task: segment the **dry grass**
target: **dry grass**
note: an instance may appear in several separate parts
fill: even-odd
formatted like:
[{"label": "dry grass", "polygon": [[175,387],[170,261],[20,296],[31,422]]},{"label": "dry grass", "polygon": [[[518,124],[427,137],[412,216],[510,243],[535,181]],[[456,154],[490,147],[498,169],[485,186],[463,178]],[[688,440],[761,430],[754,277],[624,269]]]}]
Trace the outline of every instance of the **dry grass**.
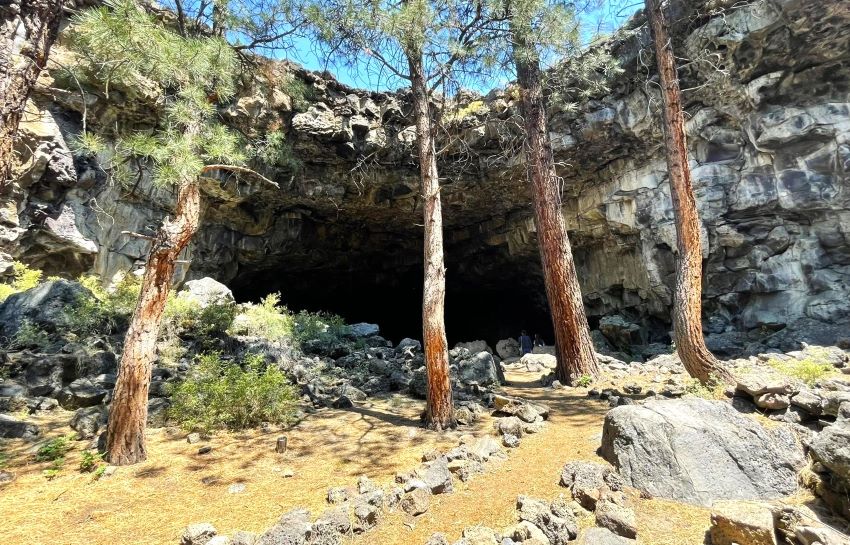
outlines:
[{"label": "dry grass", "polygon": [[[6,443],[17,479],[0,490],[0,541],[12,543],[79,545],[176,544],[183,528],[192,522],[211,521],[223,534],[239,530],[262,532],[292,507],[306,507],[318,516],[327,506],[325,499],[328,486],[352,485],[362,473],[380,482],[389,482],[395,473],[415,467],[426,450],[455,446],[460,435],[471,430],[437,434],[417,427],[422,403],[399,396],[371,401],[350,410],[325,409],[307,418],[294,430],[287,431],[290,449],[286,455],[274,454],[275,439],[284,432],[268,433],[219,434],[210,441],[214,452],[204,456],[196,454],[199,446],[186,444],[183,433],[151,432],[149,446],[151,457],[145,464],[119,469],[116,475],[99,481],[78,472],[79,450],[70,454],[63,474],[49,482],[40,472],[48,465],[32,463],[32,446],[21,442]],[[466,483],[456,481],[454,494],[434,496],[430,511],[414,520],[400,512],[390,513],[376,529],[351,540],[354,545],[421,545],[433,532],[442,532],[454,541],[467,526],[484,525],[498,530],[515,523],[516,496],[523,494],[551,500],[566,492],[558,483],[563,463],[573,460],[603,461],[596,453],[608,404],[587,398],[585,389],[555,391],[538,386],[539,373],[509,372],[508,393],[548,403],[552,410],[550,422],[542,433],[525,437],[509,458]],[[646,545],[702,544],[710,522],[708,509],[658,499],[642,500],[633,494],[641,542]],[[471,431],[477,435],[490,433],[491,419],[487,418]],[[228,485],[245,482],[245,492],[228,494]],[[55,426],[47,436],[57,436],[69,430]],[[293,478],[283,478],[283,469],[293,469]],[[593,523],[592,516],[580,521],[584,527]]]},{"label": "dry grass", "polygon": [[[96,481],[77,470],[84,442],[76,443],[59,477],[48,481],[41,473],[49,464],[33,462],[32,445],[19,441],[6,441],[4,451],[12,457],[7,469],[16,474],[16,480],[0,489],[0,542],[9,543],[80,545],[176,544],[185,525],[209,520],[223,533],[244,530],[259,532],[268,528],[287,510],[301,505],[319,513],[324,507],[327,487],[353,484],[362,473],[380,481],[389,481],[396,472],[416,466],[423,452],[433,447],[446,448],[456,445],[460,432],[437,434],[417,427],[422,403],[404,398],[368,402],[351,410],[324,409],[306,419],[296,429],[285,432],[289,439],[289,452],[280,456],[273,451],[279,433],[258,433],[218,434],[209,443],[215,449],[207,456],[196,453],[202,444],[189,445],[184,434],[155,430],[149,434],[149,459],[144,463],[119,469],[115,475]],[[67,423],[71,413],[64,413],[43,424],[49,427],[45,439],[71,432],[58,422]],[[228,493],[229,485],[244,482],[246,491],[236,494]],[[293,478],[282,477],[285,467],[294,470]],[[473,432],[484,433],[480,427]]]}]

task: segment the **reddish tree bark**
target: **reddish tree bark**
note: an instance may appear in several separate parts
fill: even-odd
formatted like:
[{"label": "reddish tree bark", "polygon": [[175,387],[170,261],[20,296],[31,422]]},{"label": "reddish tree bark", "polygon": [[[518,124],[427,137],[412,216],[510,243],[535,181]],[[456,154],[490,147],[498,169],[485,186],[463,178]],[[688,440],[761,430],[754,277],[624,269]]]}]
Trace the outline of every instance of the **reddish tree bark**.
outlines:
[{"label": "reddish tree bark", "polygon": [[657,63],[661,82],[663,105],[662,110],[667,162],[677,236],[677,271],[673,313],[674,335],[678,354],[689,374],[703,383],[710,382],[712,378],[726,382],[734,382],[731,374],[711,353],[706,346],[702,328],[701,301],[702,291],[702,252],[700,236],[700,221],[692,185],[688,156],[681,94],[675,60],[660,0],[646,0],[646,9],[655,46]]},{"label": "reddish tree bark", "polygon": [[429,428],[440,430],[456,426],[449,370],[449,359],[444,317],[445,279],[441,201],[435,146],[435,142],[421,51],[407,51],[410,74],[424,206],[424,274],[422,318],[423,322],[423,341],[428,387],[425,425]]},{"label": "reddish tree bark", "polygon": [[555,336],[557,362],[556,377],[565,384],[572,384],[583,375],[596,376],[599,370],[588,325],[566,225],[561,208],[561,198],[548,131],[539,60],[532,48],[514,32],[514,39],[517,44],[514,54],[518,83],[521,89],[520,109],[524,119],[526,165],[527,175],[531,185],[537,233],[545,284]]},{"label": "reddish tree bark", "polygon": [[0,192],[12,182],[13,170],[16,163],[14,148],[16,134],[29,95],[47,61],[50,49],[57,36],[63,9],[63,0],[14,0],[8,3],[0,3]]},{"label": "reddish tree bark", "polygon": [[107,432],[107,460],[113,465],[127,465],[146,460],[145,430],[147,423],[148,396],[153,362],[156,355],[156,342],[169,292],[177,258],[197,231],[200,217],[200,189],[197,179],[181,184],[178,194],[175,220],[166,220],[153,240],[142,281],[140,295],[127,332],[110,410]]}]

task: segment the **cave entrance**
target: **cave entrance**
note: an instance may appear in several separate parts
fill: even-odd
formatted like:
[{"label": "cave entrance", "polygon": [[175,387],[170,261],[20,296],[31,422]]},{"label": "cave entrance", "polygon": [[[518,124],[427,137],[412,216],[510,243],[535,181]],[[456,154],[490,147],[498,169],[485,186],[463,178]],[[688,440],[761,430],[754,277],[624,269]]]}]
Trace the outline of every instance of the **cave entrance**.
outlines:
[{"label": "cave entrance", "polygon": [[[231,286],[238,301],[255,301],[272,292],[281,291],[283,302],[292,310],[324,311],[339,314],[349,323],[366,322],[379,324],[383,336],[396,343],[405,337],[421,339],[422,265],[389,272],[364,270],[316,270],[293,272],[277,269],[241,274]],[[554,343],[551,323],[548,313],[542,279],[537,273],[523,274],[529,267],[527,261],[511,270],[507,264],[491,270],[487,277],[449,269],[447,273],[446,326],[450,348],[455,343],[483,339],[495,348],[497,340],[518,336],[523,328],[531,334],[539,333],[548,344]]]}]

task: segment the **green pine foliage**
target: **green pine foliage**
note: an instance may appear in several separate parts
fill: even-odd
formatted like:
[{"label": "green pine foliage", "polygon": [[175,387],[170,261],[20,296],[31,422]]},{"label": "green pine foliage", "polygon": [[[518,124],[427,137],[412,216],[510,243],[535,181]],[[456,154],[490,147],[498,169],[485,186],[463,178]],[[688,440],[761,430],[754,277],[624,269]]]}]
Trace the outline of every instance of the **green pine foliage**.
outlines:
[{"label": "green pine foliage", "polygon": [[76,138],[75,145],[78,152],[96,154],[118,182],[130,183],[138,175],[133,166],[146,165],[153,171],[153,181],[160,185],[178,184],[199,177],[208,164],[240,165],[246,160],[240,137],[219,122],[216,105],[234,96],[237,60],[234,50],[224,39],[216,36],[183,36],[133,0],[107,0],[102,6],[82,11],[72,20],[71,45],[81,61],[75,70],[85,75],[87,81],[105,94],[115,87],[141,90],[163,107],[159,126],[146,131],[114,134],[114,144],[109,145],[101,138],[85,132]]}]

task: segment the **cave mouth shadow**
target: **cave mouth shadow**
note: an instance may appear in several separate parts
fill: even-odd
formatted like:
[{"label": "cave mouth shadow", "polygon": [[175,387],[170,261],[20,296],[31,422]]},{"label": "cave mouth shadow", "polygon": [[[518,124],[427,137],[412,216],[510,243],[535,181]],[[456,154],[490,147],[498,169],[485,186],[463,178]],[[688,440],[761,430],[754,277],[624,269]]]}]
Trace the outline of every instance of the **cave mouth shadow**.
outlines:
[{"label": "cave mouth shadow", "polygon": [[[273,270],[244,275],[236,280],[231,287],[238,301],[257,301],[269,293],[281,291],[283,303],[292,310],[323,311],[341,315],[348,323],[366,322],[378,324],[384,337],[396,343],[406,337],[421,339],[422,270],[417,267],[394,271],[391,275],[385,272],[324,270],[292,273]],[[494,348],[499,339],[519,337],[521,330],[540,334],[549,345],[554,341],[542,280],[535,276],[521,278],[506,271],[488,277],[460,274],[446,280],[445,326],[450,347],[465,341],[485,340]]]}]

